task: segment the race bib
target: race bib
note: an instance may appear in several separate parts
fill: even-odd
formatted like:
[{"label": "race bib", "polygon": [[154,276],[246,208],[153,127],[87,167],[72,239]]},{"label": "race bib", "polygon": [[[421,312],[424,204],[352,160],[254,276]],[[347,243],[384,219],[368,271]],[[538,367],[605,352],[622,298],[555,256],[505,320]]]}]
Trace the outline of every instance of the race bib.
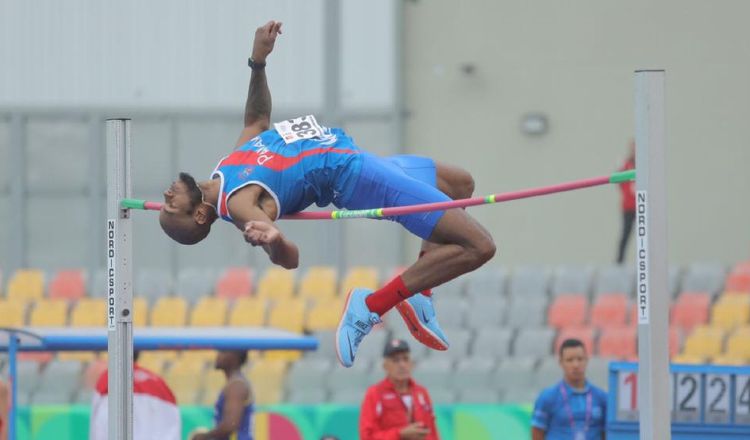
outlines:
[{"label": "race bib", "polygon": [[323,129],[317,122],[313,115],[308,115],[306,116],[300,117],[279,122],[274,124],[276,130],[285,142],[287,144],[300,140],[321,137],[323,134]]}]

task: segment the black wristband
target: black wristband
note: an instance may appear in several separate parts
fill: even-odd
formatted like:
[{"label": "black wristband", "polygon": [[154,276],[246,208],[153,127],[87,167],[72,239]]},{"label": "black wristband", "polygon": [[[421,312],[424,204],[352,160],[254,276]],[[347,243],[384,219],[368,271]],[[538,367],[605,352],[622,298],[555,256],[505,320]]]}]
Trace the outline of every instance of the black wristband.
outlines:
[{"label": "black wristband", "polygon": [[252,58],[248,58],[248,66],[253,70],[257,70],[262,69],[266,67],[266,63],[261,63],[255,62]]}]

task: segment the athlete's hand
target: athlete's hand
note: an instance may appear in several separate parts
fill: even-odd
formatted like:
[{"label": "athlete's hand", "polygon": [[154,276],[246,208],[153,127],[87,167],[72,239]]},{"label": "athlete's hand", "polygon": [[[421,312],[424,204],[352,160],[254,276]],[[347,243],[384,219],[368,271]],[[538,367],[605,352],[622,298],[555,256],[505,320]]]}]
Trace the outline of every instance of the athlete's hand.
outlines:
[{"label": "athlete's hand", "polygon": [[255,35],[252,53],[252,57],[255,62],[261,63],[265,63],[267,56],[272,52],[277,36],[282,33],[281,30],[282,23],[277,21],[272,20],[257,29]]},{"label": "athlete's hand", "polygon": [[264,221],[250,221],[245,224],[245,228],[243,232],[246,242],[247,242],[254,246],[271,245],[282,238],[281,232],[272,224]]},{"label": "athlete's hand", "polygon": [[413,423],[400,430],[399,433],[400,439],[405,440],[422,440],[430,433],[429,429],[425,428],[421,423]]}]

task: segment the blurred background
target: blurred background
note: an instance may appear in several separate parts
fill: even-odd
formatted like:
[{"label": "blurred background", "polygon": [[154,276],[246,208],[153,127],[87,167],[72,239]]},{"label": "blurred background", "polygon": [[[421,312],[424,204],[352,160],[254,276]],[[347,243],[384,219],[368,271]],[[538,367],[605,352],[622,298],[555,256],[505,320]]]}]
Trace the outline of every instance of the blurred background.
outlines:
[{"label": "blurred background", "polygon": [[[438,0],[180,1],[0,0],[0,290],[8,310],[22,310],[20,325],[72,325],[81,300],[99,301],[103,294],[105,202],[106,194],[104,118],[132,117],[134,195],[156,201],[180,170],[206,179],[220,158],[231,150],[240,131],[250,72],[247,63],[255,28],[273,18],[285,24],[267,67],[275,120],[313,113],[324,125],[344,127],[361,147],[383,155],[406,153],[424,155],[471,170],[480,196],[610,173],[622,166],[634,133],[634,69],[666,68],[666,109],[670,290],[677,308],[683,292],[700,294],[686,322],[673,321],[674,355],[681,354],[696,325],[721,329],[718,352],[700,352],[693,358],[703,362],[721,354],[737,328],[748,324],[750,289],[742,272],[750,247],[750,154],[747,119],[750,114],[750,34],[746,24],[750,3],[743,1],[555,1],[479,0],[468,2]],[[620,195],[615,187],[605,187],[470,210],[493,234],[500,252],[483,272],[447,285],[443,310],[469,310],[476,293],[494,292],[490,329],[508,336],[498,353],[474,348],[481,331],[461,315],[447,324],[468,341],[457,356],[489,356],[492,372],[515,359],[538,390],[533,374],[554,361],[554,343],[567,329],[583,330],[596,356],[633,359],[635,335],[629,319],[634,275],[630,264],[614,265],[621,228]],[[215,324],[230,325],[237,296],[263,301],[259,324],[328,332],[328,325],[309,324],[319,297],[340,302],[339,293],[352,283],[380,285],[399,267],[416,259],[419,242],[393,223],[362,220],[334,222],[281,222],[281,227],[301,248],[301,268],[285,275],[272,270],[264,254],[245,244],[231,225],[215,226],[211,239],[192,247],[177,246],[161,232],[154,213],[135,213],[134,218],[134,259],[137,295],[144,298],[143,325],[159,325],[160,300],[179,301],[184,318],[166,325],[191,325],[202,301],[224,300]],[[597,352],[605,330],[591,315],[602,294],[617,294],[629,348],[621,353]],[[66,304],[51,322],[32,320],[41,304],[59,298]],[[573,301],[582,318],[572,323],[552,317],[559,301]],[[273,319],[275,309],[285,300],[302,301],[298,315]],[[529,395],[510,395],[499,388],[495,400],[528,403]],[[526,353],[520,341],[544,341],[541,352]],[[282,378],[273,403],[291,401]],[[743,307],[723,305],[724,291],[747,293],[731,298]],[[228,276],[240,284],[221,294],[219,286]],[[317,398],[340,403],[333,388]],[[320,272],[325,287],[305,288]],[[53,293],[62,272],[67,293]],[[451,393],[446,402],[467,401]],[[79,374],[94,358],[84,357]],[[389,323],[384,331],[403,331]],[[171,359],[160,366],[168,373]],[[625,262],[635,258],[630,247]],[[515,322],[513,316],[534,317]]]}]

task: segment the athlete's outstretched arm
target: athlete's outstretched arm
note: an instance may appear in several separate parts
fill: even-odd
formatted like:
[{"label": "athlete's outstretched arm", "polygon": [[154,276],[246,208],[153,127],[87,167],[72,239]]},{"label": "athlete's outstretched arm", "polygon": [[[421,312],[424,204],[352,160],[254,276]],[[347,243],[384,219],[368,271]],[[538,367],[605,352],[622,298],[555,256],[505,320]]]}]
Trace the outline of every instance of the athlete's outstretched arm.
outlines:
[{"label": "athlete's outstretched arm", "polygon": [[299,251],[296,245],[287,239],[263,210],[256,206],[247,206],[247,204],[234,204],[239,206],[235,206],[231,212],[235,225],[242,231],[246,242],[254,246],[261,246],[268,255],[272,263],[288,269],[298,268],[299,262]]},{"label": "athlete's outstretched arm", "polygon": [[281,32],[282,22],[270,21],[256,30],[252,53],[252,59],[256,66],[252,70],[245,109],[244,128],[236,145],[240,146],[263,131],[269,128],[272,105],[272,101],[266,75],[265,68],[260,66],[266,63],[266,58],[272,51],[277,37]]}]

